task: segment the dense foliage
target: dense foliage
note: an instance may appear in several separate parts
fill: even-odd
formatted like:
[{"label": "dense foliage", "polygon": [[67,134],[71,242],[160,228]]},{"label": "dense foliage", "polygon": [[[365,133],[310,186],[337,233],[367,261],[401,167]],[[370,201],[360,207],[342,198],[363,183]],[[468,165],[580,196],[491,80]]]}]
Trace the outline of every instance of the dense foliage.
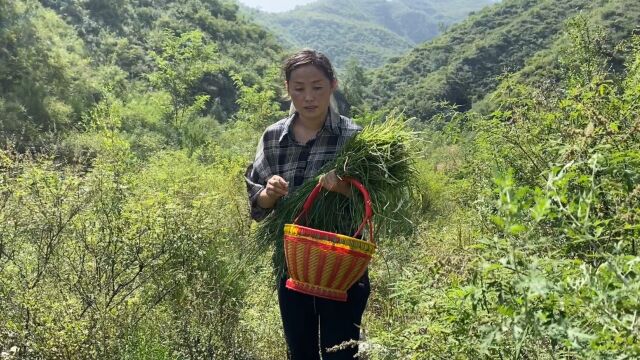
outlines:
[{"label": "dense foliage", "polygon": [[[447,167],[451,182],[476,193],[467,199],[459,194],[453,196],[466,205],[468,219],[480,216],[480,223],[474,226],[466,223],[457,236],[457,248],[440,240],[451,232],[436,218],[422,241],[413,244],[421,251],[401,250],[403,260],[414,265],[396,273],[401,279],[392,279],[391,303],[381,309],[392,314],[371,329],[371,353],[376,358],[441,358],[573,358],[590,359],[635,358],[640,355],[639,325],[637,321],[639,294],[638,218],[640,211],[638,192],[640,188],[639,87],[640,47],[635,39],[625,72],[612,73],[606,57],[593,55],[593,43],[581,41],[608,35],[581,22],[575,22],[568,35],[575,40],[563,58],[556,92],[512,82],[491,116],[479,118],[475,115],[452,114],[444,127],[435,125],[426,131],[442,146],[461,149],[454,157],[458,163]],[[452,157],[436,153],[432,158],[439,163]],[[478,240],[465,246],[467,232]],[[430,254],[433,258],[425,262],[423,254]],[[445,213],[445,219],[457,218]]]},{"label": "dense foliage", "polygon": [[99,93],[98,85],[101,69],[96,69],[89,66],[90,61],[82,42],[71,27],[52,12],[45,9],[35,2],[12,1],[2,0],[0,5],[0,46],[2,53],[0,57],[0,128],[2,134],[0,141],[4,142],[8,138],[19,141],[20,144],[32,144],[36,138],[43,138],[48,142],[61,131],[80,126],[82,114],[90,108],[95,96]]},{"label": "dense foliage", "polygon": [[[88,124],[82,119],[85,113],[104,98],[112,96],[129,104],[133,102],[153,102],[154,97],[162,97],[168,94],[173,98],[172,115],[175,124],[177,108],[193,110],[192,117],[205,116],[219,122],[226,122],[238,108],[236,102],[238,97],[232,74],[240,74],[247,85],[261,83],[270,69],[281,57],[280,48],[266,31],[238,17],[237,5],[221,1],[192,1],[180,4],[170,1],[142,1],[130,0],[114,2],[92,1],[69,1],[1,0],[0,5],[0,43],[2,50],[0,61],[0,115],[3,119],[1,138],[19,142],[21,146],[40,146],[71,130],[84,130]],[[162,61],[182,61],[182,69],[175,73],[167,73]],[[199,54],[188,54],[191,42],[208,45],[212,49]],[[203,94],[195,108],[183,100],[193,98]],[[158,91],[150,96],[141,96],[151,85]],[[170,84],[177,79],[183,84]],[[208,63],[208,69],[198,65]]]},{"label": "dense foliage", "polygon": [[[561,47],[568,43],[562,36],[562,31],[568,18],[580,13],[594,23],[600,23],[612,33],[611,41],[627,38],[633,33],[640,10],[640,5],[637,1],[623,0],[606,1],[564,0],[551,1],[511,0],[484,9],[461,24],[453,27],[440,37],[417,47],[408,54],[375,71],[373,75],[369,95],[375,107],[399,107],[408,113],[426,120],[440,111],[440,104],[444,101],[458,106],[460,110],[466,111],[495,90],[505,72],[515,72],[527,67],[528,76],[537,76],[536,81],[545,76],[553,80],[556,72],[552,71]],[[613,52],[609,56],[617,58]]]},{"label": "dense foliage", "polygon": [[433,38],[439,34],[443,28],[462,20],[470,13],[494,2],[490,0],[472,1],[467,0],[445,1],[423,0],[350,0],[346,1],[322,0],[305,5],[284,13],[269,13],[246,9],[252,18],[277,34],[286,47],[296,48],[309,47],[326,52],[338,68],[344,68],[350,58],[356,59],[367,68],[380,66],[391,57],[400,55],[419,43]]},{"label": "dense foliage", "polygon": [[[242,175],[263,129],[285,115],[281,108],[282,79],[271,65],[280,55],[265,32],[237,17],[235,5],[211,0],[184,3],[144,1],[0,1],[0,359],[284,359],[285,353],[269,254],[252,252],[256,226],[250,220]],[[467,82],[440,82],[476,96],[471,103],[444,103],[445,97],[416,98],[408,125],[414,128],[419,154],[413,154],[420,202],[410,209],[383,209],[411,221],[409,231],[382,232],[370,271],[373,290],[365,317],[360,352],[370,359],[631,359],[640,357],[640,255],[640,39],[631,35],[639,5],[623,0],[600,2],[511,0],[476,15],[420,49],[426,61],[440,59],[444,80],[467,74],[459,66],[480,42],[499,44],[500,53],[486,53]],[[389,102],[368,103],[369,76],[352,61],[345,79],[345,92],[362,126],[400,113],[370,110],[373,105],[391,108],[422,92],[406,83],[394,91],[380,90],[381,78],[373,79],[375,91],[390,96]],[[389,80],[413,81],[408,68],[389,64]],[[513,74],[502,76],[507,57],[520,61]],[[582,16],[570,17],[571,9],[583,8]],[[483,112],[460,112],[473,104]],[[414,56],[415,74],[423,63]]]}]

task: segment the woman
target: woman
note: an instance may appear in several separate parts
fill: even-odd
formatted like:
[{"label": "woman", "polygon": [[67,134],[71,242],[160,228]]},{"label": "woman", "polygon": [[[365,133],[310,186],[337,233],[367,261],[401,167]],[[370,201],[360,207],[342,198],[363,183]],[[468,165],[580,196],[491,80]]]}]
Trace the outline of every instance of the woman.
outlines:
[{"label": "woman", "polygon": [[[307,179],[314,178],[325,163],[334,159],[337,153],[346,142],[361,129],[348,118],[338,114],[333,95],[337,87],[337,80],[331,64],[326,56],[314,50],[303,50],[287,58],[284,64],[285,85],[292,102],[292,112],[290,116],[268,127],[260,140],[254,162],[247,170],[246,178],[252,217],[259,221],[270,212],[281,198],[294,191]],[[348,302],[340,302],[315,297],[290,290],[285,287],[286,276],[278,280],[278,297],[282,321],[290,358],[296,360],[320,359],[320,352],[324,360],[352,359],[357,352],[357,346],[352,345],[336,352],[327,352],[327,349],[359,338],[359,328],[370,291],[368,274],[366,274],[348,290]],[[349,184],[339,179],[334,171],[330,171],[319,179],[325,189],[350,196],[351,190]]]}]

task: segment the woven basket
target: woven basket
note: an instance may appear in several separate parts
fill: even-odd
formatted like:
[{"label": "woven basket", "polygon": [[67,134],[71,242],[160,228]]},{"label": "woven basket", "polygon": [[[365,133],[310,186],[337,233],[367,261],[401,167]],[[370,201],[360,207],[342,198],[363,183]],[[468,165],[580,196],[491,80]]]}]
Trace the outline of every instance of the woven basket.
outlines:
[{"label": "woven basket", "polygon": [[[353,237],[324,231],[298,225],[298,221],[307,214],[323,187],[319,183],[307,198],[302,210],[292,224],[286,224],[284,228],[284,247],[287,266],[290,278],[286,281],[286,287],[295,291],[323,298],[340,301],[347,301],[347,291],[365,272],[376,248],[373,235],[371,200],[368,192],[361,183],[352,178],[345,177],[344,179],[360,190],[364,198],[365,206],[365,215],[362,223]],[[364,241],[357,238],[362,232],[368,224],[370,241]]]}]

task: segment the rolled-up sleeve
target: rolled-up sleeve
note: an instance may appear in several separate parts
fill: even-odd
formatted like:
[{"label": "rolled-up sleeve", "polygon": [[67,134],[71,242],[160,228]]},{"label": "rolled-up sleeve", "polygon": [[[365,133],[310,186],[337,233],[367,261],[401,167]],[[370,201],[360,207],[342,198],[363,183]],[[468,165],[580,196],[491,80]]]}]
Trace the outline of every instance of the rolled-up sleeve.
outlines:
[{"label": "rolled-up sleeve", "polygon": [[254,162],[248,166],[245,175],[245,180],[247,188],[251,216],[254,220],[259,221],[265,218],[270,213],[272,209],[267,209],[263,208],[258,205],[258,195],[265,187],[269,176],[271,172],[267,159],[264,152],[264,134],[259,143]]}]

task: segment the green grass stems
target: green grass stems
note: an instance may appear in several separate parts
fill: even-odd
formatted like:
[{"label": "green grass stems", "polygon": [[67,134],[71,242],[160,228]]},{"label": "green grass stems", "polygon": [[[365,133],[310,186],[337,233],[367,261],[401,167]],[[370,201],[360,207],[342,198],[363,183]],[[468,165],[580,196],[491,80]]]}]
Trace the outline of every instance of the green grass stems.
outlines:
[{"label": "green grass stems", "polygon": [[[415,147],[414,134],[408,130],[401,116],[390,114],[384,123],[368,125],[345,145],[334,160],[326,164],[319,173],[323,174],[335,168],[338,176],[350,176],[359,180],[369,191],[374,212],[375,231],[377,235],[398,232],[405,233],[413,226],[406,215],[413,203],[414,185],[417,172],[414,163],[417,153]],[[354,188],[352,198],[323,190],[302,225],[352,236],[362,221],[364,211],[363,200],[358,190]],[[270,215],[258,224],[255,236],[258,251],[265,251],[270,244],[275,244],[274,264],[276,275],[281,275],[285,270],[283,243],[283,228],[285,224],[292,223],[300,211],[305,200],[318,182],[319,177],[308,180],[293,193],[283,198]]]}]

